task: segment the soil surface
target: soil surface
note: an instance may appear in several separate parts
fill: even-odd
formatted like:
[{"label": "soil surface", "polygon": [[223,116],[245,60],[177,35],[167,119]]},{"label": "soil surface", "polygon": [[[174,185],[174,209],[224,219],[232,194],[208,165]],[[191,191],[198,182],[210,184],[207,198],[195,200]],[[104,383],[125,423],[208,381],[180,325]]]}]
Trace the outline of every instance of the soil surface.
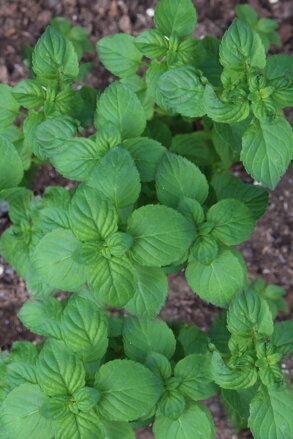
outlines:
[{"label": "soil surface", "polygon": [[[135,35],[152,26],[153,8],[157,1],[151,0],[0,0],[0,81],[12,85],[29,76],[22,60],[22,45],[33,45],[44,30],[52,17],[61,16],[67,17],[72,22],[86,27],[90,33],[93,44],[103,36],[119,32],[127,32]],[[247,263],[251,278],[262,276],[269,283],[277,283],[288,291],[290,314],[284,314],[280,317],[287,319],[293,317],[293,285],[292,281],[293,269],[293,211],[290,197],[293,179],[293,165],[274,192],[270,196],[270,205],[266,214],[257,224],[252,238],[240,246]],[[0,347],[10,348],[13,340],[36,340],[36,336],[25,329],[18,320],[17,313],[21,305],[28,297],[23,281],[16,275],[12,267],[0,258]],[[182,274],[170,277],[170,294],[161,315],[165,320],[194,322],[206,331],[217,312],[217,308],[199,299],[186,284]],[[199,18],[195,36],[200,37],[209,34],[220,37],[235,16],[234,7],[242,1],[231,0],[198,0],[194,2],[197,8]],[[293,26],[292,22],[293,6],[291,1],[260,0],[248,2],[255,7],[261,16],[275,19],[280,25],[279,31],[283,44],[282,53],[292,53],[293,35]],[[217,432],[217,439],[247,439],[252,437],[248,430],[237,434],[231,429],[217,398],[207,401],[215,420]],[[113,78],[98,61],[96,54],[86,54],[85,61],[94,61],[95,67],[85,82],[102,90]],[[62,178],[48,165],[40,171],[33,189],[40,194],[46,185],[60,184],[66,186],[69,182]],[[0,231],[8,226],[7,214],[0,211]],[[154,437],[148,429],[136,434],[139,439],[150,439]],[[234,170],[244,178],[248,178],[238,165]],[[293,360],[286,364],[289,373],[293,374]],[[274,48],[271,53],[277,53],[280,49]],[[292,112],[289,116],[292,122]]]}]

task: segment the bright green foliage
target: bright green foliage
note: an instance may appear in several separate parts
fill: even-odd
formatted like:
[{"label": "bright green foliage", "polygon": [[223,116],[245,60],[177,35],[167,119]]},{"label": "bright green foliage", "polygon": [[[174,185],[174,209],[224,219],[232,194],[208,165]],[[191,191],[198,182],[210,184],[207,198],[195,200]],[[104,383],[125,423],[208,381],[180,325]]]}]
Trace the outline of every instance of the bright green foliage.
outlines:
[{"label": "bright green foliage", "polygon": [[[276,23],[269,19],[260,19],[249,5],[237,5],[237,16],[220,40],[208,35],[200,41],[192,36],[198,19],[192,0],[159,0],[155,10],[155,28],[135,36],[120,34],[105,37],[96,43],[100,61],[119,78],[98,95],[94,88],[78,85],[90,67],[79,63],[84,52],[90,50],[87,32],[82,27],[72,27],[66,19],[53,19],[32,52],[32,77],[10,87],[0,83],[0,209],[7,209],[11,224],[0,237],[0,252],[23,279],[32,297],[21,309],[19,317],[29,330],[46,338],[36,346],[27,342],[14,343],[10,352],[0,353],[0,436],[9,439],[134,439],[134,430],[153,425],[155,439],[214,439],[215,430],[210,412],[200,401],[219,393],[235,429],[250,428],[256,439],[289,439],[293,434],[292,394],[280,361],[293,352],[293,330],[291,321],[272,323],[279,310],[288,311],[282,288],[257,279],[249,284],[246,266],[240,252],[232,247],[246,241],[253,233],[255,222],[264,214],[268,204],[268,191],[260,185],[245,183],[228,169],[240,160],[254,179],[274,189],[289,165],[292,154],[292,131],[282,111],[293,103],[293,58],[287,55],[265,56],[270,43],[277,43]],[[182,271],[195,294],[214,305],[223,308],[207,333],[194,325],[173,323],[172,328],[157,318],[168,297],[168,275]],[[38,196],[24,187],[29,183],[26,170],[47,161],[64,178],[74,180],[63,187],[48,187]],[[67,297],[62,301],[53,297],[61,290]]]}]

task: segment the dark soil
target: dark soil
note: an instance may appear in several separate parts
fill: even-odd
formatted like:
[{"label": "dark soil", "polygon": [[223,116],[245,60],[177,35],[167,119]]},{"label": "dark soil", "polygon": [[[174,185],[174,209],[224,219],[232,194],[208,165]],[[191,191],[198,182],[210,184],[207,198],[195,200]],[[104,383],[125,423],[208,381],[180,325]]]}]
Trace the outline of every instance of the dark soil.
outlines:
[{"label": "dark soil", "polygon": [[[29,76],[22,62],[21,49],[22,45],[34,45],[52,17],[65,16],[75,23],[86,27],[90,33],[93,43],[103,36],[118,32],[128,32],[135,35],[152,26],[152,11],[156,1],[150,0],[6,0],[0,0],[0,81],[12,85]],[[293,213],[291,201],[293,174],[292,166],[276,190],[270,195],[270,205],[266,215],[258,222],[252,238],[240,247],[247,262],[251,278],[262,276],[269,283],[276,283],[287,289],[291,315],[282,315],[282,318],[293,318],[293,290],[292,286],[293,262]],[[25,329],[20,323],[16,315],[21,305],[28,297],[23,281],[19,279],[11,267],[0,258],[0,347],[9,348],[13,340],[35,340],[36,336]],[[162,312],[162,317],[170,321],[184,321],[193,322],[206,331],[217,312],[217,308],[197,298],[187,286],[183,274],[174,276],[170,276],[170,292],[167,303]],[[210,34],[220,37],[234,17],[234,6],[243,1],[229,0],[198,0],[195,2],[198,12],[199,20],[196,32],[197,37]],[[261,16],[275,19],[280,25],[279,32],[283,42],[282,52],[292,53],[293,25],[293,3],[289,0],[278,1],[258,0],[248,2],[255,7]],[[213,398],[208,404],[214,416],[217,430],[217,439],[247,439],[252,437],[249,432],[233,433],[217,398]],[[87,79],[87,83],[100,89],[104,88],[113,77],[107,73],[94,54],[87,54],[86,61],[95,61],[95,68]],[[60,184],[65,186],[69,183],[48,166],[41,169],[33,189],[40,194],[46,185]],[[145,430],[137,435],[140,439],[153,439],[151,431]],[[0,229],[4,230],[8,224],[6,215],[0,213]],[[287,366],[293,375],[292,360]],[[280,49],[272,49],[274,53]],[[292,114],[288,117],[292,120]],[[245,175],[240,171],[241,176]]]}]

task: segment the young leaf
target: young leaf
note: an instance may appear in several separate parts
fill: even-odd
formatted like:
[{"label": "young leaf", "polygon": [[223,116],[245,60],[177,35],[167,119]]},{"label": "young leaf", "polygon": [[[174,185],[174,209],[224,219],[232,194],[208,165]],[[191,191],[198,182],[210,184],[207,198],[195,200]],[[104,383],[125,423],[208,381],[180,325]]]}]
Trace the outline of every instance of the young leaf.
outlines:
[{"label": "young leaf", "polygon": [[240,5],[236,5],[236,12],[239,19],[245,23],[252,27],[257,23],[258,17],[257,13],[256,12],[250,5],[246,4],[238,4]]},{"label": "young leaf", "polygon": [[156,7],[155,11],[154,20],[156,26],[163,35],[170,36],[175,33],[179,38],[183,38],[191,35],[195,28],[197,20],[197,16],[195,8],[190,0],[160,0]]},{"label": "young leaf", "polygon": [[50,396],[71,394],[85,386],[85,372],[83,362],[70,350],[66,346],[62,341],[52,340],[49,339],[44,343],[37,362],[37,370],[38,382],[44,393]]},{"label": "young leaf", "polygon": [[209,236],[197,236],[197,237],[191,250],[192,254],[192,255],[195,259],[203,264],[208,265],[215,259],[218,253],[218,246],[217,242],[213,237],[208,235]]},{"label": "young leaf", "polygon": [[265,300],[258,294],[251,289],[247,289],[239,293],[232,302],[228,310],[227,323],[228,330],[233,334],[244,337],[251,337],[257,333],[265,334],[267,336],[271,336],[273,332],[273,320],[268,306]]},{"label": "young leaf", "polygon": [[186,402],[184,397],[182,393],[176,389],[166,390],[165,392],[160,400],[158,405],[158,409],[162,415],[175,420],[183,413],[185,408]]},{"label": "young leaf", "polygon": [[0,154],[1,158],[0,167],[0,190],[15,186],[19,184],[23,176],[24,170],[22,162],[20,157],[13,143],[8,140],[4,135],[0,135]]},{"label": "young leaf", "polygon": [[13,96],[12,92],[12,88],[5,84],[0,84],[0,127],[3,128],[8,127],[12,123],[13,123],[16,118],[19,109],[19,105]]},{"label": "young leaf", "polygon": [[274,189],[287,169],[291,160],[293,144],[292,131],[287,121],[282,116],[278,116],[273,119],[263,119],[259,121],[255,119],[244,134],[242,146],[241,158],[247,171],[257,180],[267,185],[269,188]]},{"label": "young leaf", "polygon": [[260,38],[247,24],[237,19],[235,19],[224,35],[220,45],[220,61],[223,66],[231,69],[240,70],[246,70],[252,68],[263,69],[265,65],[265,50]]},{"label": "young leaf", "polygon": [[145,361],[149,353],[154,352],[160,353],[169,359],[172,357],[175,351],[176,341],[173,333],[166,323],[160,320],[151,320],[143,318],[136,319],[136,318],[125,319],[123,330],[123,340],[125,353],[130,359],[141,362]]},{"label": "young leaf", "polygon": [[212,206],[208,211],[207,216],[207,220],[214,224],[214,226],[211,233],[213,237],[219,240],[224,244],[229,245],[236,245],[248,239],[252,233],[254,228],[254,221],[248,208],[240,201],[232,199],[226,199],[220,201]]},{"label": "young leaf", "polygon": [[133,36],[126,34],[115,34],[104,37],[97,42],[97,49],[99,57],[102,62],[108,70],[119,77],[124,78],[136,73],[140,66],[142,56],[135,44],[135,40]]},{"label": "young leaf", "polygon": [[180,214],[174,210],[165,206],[155,205],[148,205],[135,210],[129,218],[127,231],[134,239],[133,245],[129,251],[132,257],[141,265],[154,266],[162,266],[171,264],[182,257],[188,249],[194,237],[194,226],[189,222]]},{"label": "young leaf", "polygon": [[161,76],[159,80],[159,86],[162,93],[167,104],[177,112],[185,116],[194,118],[203,116],[205,113],[205,109],[203,103],[203,99],[205,87],[196,71],[192,67],[186,66],[179,66],[168,71]]},{"label": "young leaf", "polygon": [[73,44],[60,33],[52,27],[48,27],[41,37],[38,41],[33,52],[32,65],[33,63],[33,70],[36,75],[47,80],[52,80],[71,79],[77,77],[79,70],[78,58],[74,48]]},{"label": "young leaf", "polygon": [[140,184],[139,174],[132,158],[129,152],[118,146],[111,149],[102,159],[99,164],[94,170],[87,182],[88,185],[97,189],[101,196],[110,200],[117,209],[130,206],[136,202],[139,195],[141,187]]},{"label": "young leaf", "polygon": [[102,199],[98,190],[81,184],[77,189],[71,200],[69,211],[70,226],[77,239],[83,242],[96,240],[95,241],[103,240],[113,233],[117,231],[118,216],[116,210],[109,201]]},{"label": "young leaf", "polygon": [[245,284],[246,278],[246,273],[241,262],[239,260],[237,256],[228,248],[222,248],[219,252],[216,258],[212,261],[210,265],[205,265],[197,261],[192,261],[188,266],[186,272],[186,278],[193,291],[203,299],[221,307],[227,307],[234,296]]},{"label": "young leaf", "polygon": [[213,121],[223,123],[232,123],[241,121],[246,119],[249,115],[250,108],[249,107],[249,103],[246,97],[241,94],[236,98],[232,94],[231,98],[223,100],[217,96],[213,88],[209,84],[205,88],[203,96],[204,102],[205,111],[207,114]]},{"label": "young leaf", "polygon": [[292,391],[288,388],[279,390],[275,390],[262,386],[250,404],[250,409],[249,426],[255,439],[263,439],[264,437],[267,439],[286,439],[292,437],[293,433],[293,396]]},{"label": "young leaf", "polygon": [[136,46],[143,55],[151,59],[161,57],[165,55],[168,49],[168,40],[162,34],[162,33],[157,30],[151,29],[152,30],[147,30],[143,32],[137,37],[136,37],[134,42]]},{"label": "young leaf", "polygon": [[173,420],[163,415],[156,416],[155,422],[153,428],[156,439],[183,439],[188,438],[199,439],[203,438],[208,439],[214,439],[215,435],[215,429],[212,417],[208,409],[203,405],[199,403],[194,403],[186,406],[185,410],[179,418],[175,420]]},{"label": "young leaf", "polygon": [[142,317],[147,317],[152,318],[156,316],[165,303],[168,291],[168,283],[167,278],[163,271],[159,268],[153,267],[146,267],[137,265],[135,266],[136,286],[136,292],[130,301],[125,305],[125,309],[132,314]]},{"label": "young leaf", "polygon": [[46,98],[46,93],[45,88],[43,88],[41,84],[36,80],[25,80],[18,83],[13,89],[12,93],[14,97],[20,104],[26,108],[30,109],[34,109],[43,106]]},{"label": "young leaf", "polygon": [[155,178],[157,195],[160,202],[174,208],[176,208],[181,198],[186,197],[197,200],[199,203],[203,204],[208,195],[209,187],[205,175],[200,171],[198,167],[184,158],[172,153],[166,153],[162,158],[157,168]]},{"label": "young leaf", "polygon": [[131,155],[139,172],[141,181],[144,182],[149,182],[154,180],[155,172],[158,163],[166,150],[158,141],[145,137],[138,137],[133,139],[128,139],[123,142],[122,145]]},{"label": "young leaf", "polygon": [[10,392],[4,401],[1,407],[1,418],[4,428],[4,432],[8,433],[9,437],[16,439],[41,439],[51,439],[54,435],[54,426],[52,421],[42,416],[40,412],[41,408],[49,399],[45,394],[41,392],[39,386],[30,384],[23,384]]},{"label": "young leaf", "polygon": [[117,257],[112,256],[111,259],[106,259],[105,257],[101,257],[94,266],[89,267],[88,280],[89,285],[97,295],[100,300],[111,306],[120,307],[124,306],[133,296],[135,292],[135,279],[133,266],[127,256]]},{"label": "young leaf", "polygon": [[206,399],[210,397],[217,392],[217,388],[213,382],[211,371],[211,354],[193,354],[187,356],[176,364],[174,372],[174,376],[180,379],[181,383],[178,388],[179,391],[183,393],[184,396],[195,401]]},{"label": "young leaf", "polygon": [[214,381],[221,387],[225,389],[245,389],[253,386],[257,380],[257,368],[250,366],[234,368],[231,368],[226,365],[221,356],[218,352],[213,352],[212,362],[211,366],[211,370]]},{"label": "young leaf", "polygon": [[62,316],[61,325],[62,337],[66,345],[86,362],[93,362],[99,360],[105,355],[108,344],[107,330],[108,330],[105,318],[101,309],[94,308],[89,300],[85,300],[75,295],[70,297],[69,301],[67,303]]},{"label": "young leaf", "polygon": [[139,364],[129,360],[115,360],[103,365],[97,372],[95,380],[95,386],[101,393],[101,397],[97,408],[100,415],[109,420],[116,421],[128,421],[137,419],[150,411],[154,406],[161,395],[162,391],[162,385],[159,378],[154,375],[145,367]]},{"label": "young leaf", "polygon": [[70,231],[59,228],[57,228],[45,235],[37,245],[33,257],[33,263],[38,273],[53,287],[63,289],[69,291],[78,291],[82,286],[85,281],[84,267],[75,261],[74,254],[80,246],[79,242]]},{"label": "young leaf", "polygon": [[114,82],[104,91],[98,101],[95,119],[95,125],[99,130],[110,123],[116,126],[120,130],[122,139],[140,136],[144,129],[146,124],[145,112],[136,94],[128,87],[118,82]]}]

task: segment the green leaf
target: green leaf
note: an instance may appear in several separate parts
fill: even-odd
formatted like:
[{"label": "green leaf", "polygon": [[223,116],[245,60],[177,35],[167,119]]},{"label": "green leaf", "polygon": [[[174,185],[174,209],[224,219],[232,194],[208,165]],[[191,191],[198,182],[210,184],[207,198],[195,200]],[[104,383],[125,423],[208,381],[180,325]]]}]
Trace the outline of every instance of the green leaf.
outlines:
[{"label": "green leaf", "polygon": [[3,128],[8,127],[16,119],[19,108],[19,104],[18,103],[13,96],[12,92],[12,88],[5,84],[0,84],[0,127]]},{"label": "green leaf", "polygon": [[143,362],[145,361],[149,353],[154,352],[160,353],[169,359],[173,356],[176,346],[176,341],[172,331],[163,320],[154,320],[143,318],[130,318],[125,320],[123,328],[123,341],[125,354],[131,359],[136,361]]},{"label": "green leaf", "polygon": [[134,42],[136,46],[143,55],[151,59],[161,57],[165,55],[168,49],[168,41],[158,30],[150,29],[152,30],[147,30],[143,32],[137,37],[136,37]]},{"label": "green leaf", "polygon": [[32,236],[31,232],[23,234],[16,230],[14,226],[11,226],[2,233],[0,243],[0,251],[8,263],[14,266],[18,273],[21,277],[25,278],[29,272],[31,267],[31,254],[32,246],[31,240]]},{"label": "green leaf", "polygon": [[108,330],[106,320],[102,310],[93,307],[90,301],[86,300],[74,295],[69,298],[63,313],[61,322],[62,338],[68,347],[86,362],[93,362],[99,360],[105,355],[108,344],[108,339],[107,334]]},{"label": "green leaf", "polygon": [[65,177],[69,179],[81,181],[87,180],[99,162],[100,158],[102,157],[102,153],[96,143],[87,138],[72,138],[64,140],[61,150],[56,150],[52,155],[52,163],[57,170],[59,172]]},{"label": "green leaf", "polygon": [[116,126],[120,131],[123,138],[138,137],[143,131],[146,124],[146,120],[143,107],[135,93],[128,87],[118,82],[114,82],[103,92],[97,104],[95,123],[96,128],[100,129],[110,123]]},{"label": "green leaf", "polygon": [[255,394],[255,386],[247,389],[233,390],[221,389],[221,400],[234,428],[238,431],[248,427],[249,409],[249,405],[252,399]]},{"label": "green leaf", "polygon": [[197,200],[199,203],[203,204],[208,195],[209,187],[205,175],[200,171],[198,167],[183,157],[172,153],[166,153],[162,158],[157,168],[155,177],[156,183],[156,188],[157,196],[160,202],[174,208],[176,208],[181,198],[186,197]]},{"label": "green leaf", "polygon": [[279,116],[272,119],[264,119],[260,121],[254,120],[244,134],[242,148],[241,159],[247,171],[258,181],[262,182],[270,188],[274,189],[288,168],[292,155],[293,144],[292,131],[290,126],[284,117]]},{"label": "green leaf", "polygon": [[68,349],[62,341],[52,340],[47,340],[43,346],[37,362],[37,374],[39,384],[44,393],[50,396],[71,394],[85,386],[85,371],[83,363],[72,351]]},{"label": "green leaf", "polygon": [[154,266],[162,266],[171,264],[181,259],[188,249],[194,237],[194,226],[189,222],[180,214],[169,207],[157,205],[148,205],[135,210],[128,219],[128,226],[127,231],[134,239],[133,245],[129,251],[132,257],[141,265]]},{"label": "green leaf", "polygon": [[42,301],[27,301],[22,307],[18,315],[18,316],[25,326],[35,333],[46,336],[52,336],[55,338],[60,338],[60,323],[62,310],[62,306],[60,302],[53,298],[49,297]]},{"label": "green leaf", "polygon": [[125,305],[125,309],[132,314],[142,317],[147,317],[151,318],[157,315],[165,303],[168,291],[168,283],[167,278],[163,271],[159,268],[153,267],[145,267],[138,265],[135,266],[136,286],[136,292],[130,301]]},{"label": "green leaf", "polygon": [[88,281],[89,285],[97,295],[100,300],[111,306],[120,307],[124,306],[133,296],[135,292],[135,279],[133,266],[126,255],[122,257],[112,257],[109,259],[102,257],[98,260],[94,266],[89,267]]},{"label": "green leaf", "polygon": [[244,285],[246,280],[246,273],[241,263],[235,254],[229,248],[224,248],[219,251],[218,255],[210,265],[205,265],[197,261],[192,261],[188,266],[186,272],[186,278],[193,291],[201,297],[201,298],[218,306],[227,307],[234,296]]},{"label": "green leaf", "polygon": [[257,23],[256,28],[257,31],[263,33],[270,33],[276,30],[279,26],[279,24],[275,21],[268,18],[260,18]]},{"label": "green leaf", "polygon": [[250,108],[249,103],[247,99],[243,94],[239,92],[235,97],[234,93],[228,100],[219,98],[211,86],[207,85],[205,88],[203,97],[204,101],[205,112],[213,121],[223,123],[229,123],[238,122],[246,119],[249,115]]},{"label": "green leaf", "polygon": [[217,153],[220,157],[225,167],[230,167],[234,160],[239,160],[241,148],[242,137],[248,125],[245,120],[244,122],[228,124],[214,122],[212,132],[212,139],[215,149]]},{"label": "green leaf", "polygon": [[101,393],[101,398],[98,404],[98,412],[104,417],[109,420],[116,421],[128,421],[137,419],[152,410],[162,392],[162,386],[160,379],[143,366],[130,360],[115,360],[103,365],[96,373],[95,386]]},{"label": "green leaf", "polygon": [[283,54],[273,55],[268,57],[266,63],[264,73],[266,77],[270,80],[281,77],[287,79],[292,80],[293,72],[293,57],[289,55]]},{"label": "green leaf", "polygon": [[206,35],[200,42],[202,46],[203,51],[205,55],[204,59],[200,62],[198,67],[202,70],[204,75],[210,82],[214,86],[218,87],[222,85],[221,80],[221,74],[223,69],[219,61],[219,49],[220,41],[216,38],[210,35]]},{"label": "green leaf", "polygon": [[116,210],[109,201],[102,199],[98,190],[81,184],[77,189],[72,198],[69,209],[70,226],[77,239],[83,242],[94,240],[97,241],[106,239],[108,236],[117,231],[118,216]]},{"label": "green leaf", "polygon": [[128,139],[123,142],[122,145],[131,155],[139,172],[141,181],[144,182],[149,182],[154,180],[155,172],[157,165],[164,153],[166,149],[158,141],[145,137],[139,137],[132,139]]},{"label": "green leaf", "polygon": [[227,327],[227,314],[226,310],[222,310],[213,321],[212,324],[210,331],[210,335],[211,341],[221,353],[229,353],[230,351],[228,345],[229,340],[231,335],[228,330]]},{"label": "green leaf", "polygon": [[33,52],[32,63],[34,73],[39,77],[49,80],[71,79],[77,77],[79,72],[79,67],[78,58],[74,48],[73,44],[60,33],[52,27],[48,27],[41,37],[38,41]]},{"label": "green leaf", "polygon": [[178,337],[178,341],[181,343],[185,355],[196,354],[204,354],[208,352],[208,343],[209,341],[208,334],[202,331],[195,325],[189,326],[183,326],[180,330]]},{"label": "green leaf", "polygon": [[244,337],[250,338],[257,333],[265,334],[267,336],[271,336],[273,332],[273,320],[268,306],[265,300],[258,294],[251,289],[247,289],[239,293],[232,302],[228,310],[227,323],[228,330],[233,334]]},{"label": "green leaf", "polygon": [[140,184],[139,174],[130,153],[121,147],[118,146],[111,149],[102,159],[99,164],[94,170],[87,182],[88,185],[97,189],[101,196],[110,200],[117,209],[130,206],[136,202],[139,195],[141,187]]},{"label": "green leaf", "polygon": [[161,76],[159,80],[159,86],[165,100],[170,107],[184,116],[191,117],[200,117],[206,113],[203,103],[204,90],[205,90],[203,83],[196,70],[188,66],[179,66],[168,71]]},{"label": "green leaf", "polygon": [[23,384],[10,392],[1,407],[1,420],[5,430],[8,434],[10,438],[17,439],[41,439],[50,439],[54,434],[54,429],[51,421],[41,416],[40,411],[42,405],[48,401],[48,397],[41,392],[39,386],[30,384]]},{"label": "green leaf", "polygon": [[140,52],[134,44],[135,40],[133,36],[126,34],[114,34],[103,38],[97,42],[97,50],[100,59],[107,69],[114,74],[122,78],[128,77],[136,72],[140,66],[142,56]]},{"label": "green leaf", "polygon": [[155,422],[153,428],[156,439],[184,439],[188,438],[197,439],[214,439],[215,435],[215,429],[212,417],[208,409],[203,405],[199,403],[195,403],[187,405],[182,415],[177,420],[173,420],[163,415],[156,416]]},{"label": "green leaf", "polygon": [[102,419],[102,421],[105,431],[106,436],[105,439],[135,439],[135,434],[130,424],[129,424],[125,422],[117,422],[109,421],[105,419]]},{"label": "green leaf", "polygon": [[171,377],[172,373],[172,369],[170,361],[163,355],[159,353],[151,351],[143,364],[147,367],[157,376],[161,378],[164,381]]},{"label": "green leaf", "polygon": [[158,119],[155,119],[148,121],[147,126],[144,133],[146,135],[150,138],[155,140],[162,144],[164,147],[169,148],[171,144],[172,138],[172,134],[167,124],[162,121]]},{"label": "green leaf", "polygon": [[216,193],[218,200],[224,199],[231,198],[241,201],[249,208],[252,216],[255,220],[259,219],[265,212],[268,204],[269,195],[267,190],[265,188],[256,185],[243,183],[241,180],[235,177],[231,173],[225,173],[219,174],[213,178],[211,183]]},{"label": "green leaf", "polygon": [[78,291],[82,286],[85,280],[84,267],[75,261],[74,254],[80,246],[79,242],[70,231],[59,228],[57,228],[45,235],[40,241],[36,247],[33,257],[33,262],[37,271],[52,287],[70,291]]},{"label": "green leaf", "polygon": [[293,321],[288,320],[290,321],[286,321],[278,322],[274,325],[273,340],[272,338],[273,343],[276,347],[278,352],[285,356],[290,355],[293,351]]},{"label": "green leaf", "polygon": [[238,4],[240,5],[236,5],[236,12],[239,19],[247,24],[252,27],[256,24],[258,20],[258,16],[256,12],[250,5],[246,4]]},{"label": "green leaf", "polygon": [[198,261],[202,263],[202,264],[209,265],[216,257],[218,253],[218,245],[216,241],[210,236],[206,236],[198,236],[195,241],[191,251],[192,256]]},{"label": "green leaf", "polygon": [[49,157],[51,157],[58,152],[62,151],[63,146],[68,139],[75,136],[77,129],[76,122],[71,118],[67,116],[58,116],[46,120],[39,125],[36,129],[36,133],[37,137],[38,145],[40,152],[45,153]]},{"label": "green leaf", "polygon": [[64,418],[60,419],[56,426],[56,439],[94,439],[102,437],[104,433],[103,428],[101,421],[97,415],[94,411],[95,410],[91,410],[87,412],[79,412],[78,414],[68,413]]},{"label": "green leaf", "polygon": [[190,134],[179,134],[173,137],[171,146],[170,151],[178,154],[186,158],[193,163],[198,166],[204,166],[209,165],[217,161],[217,154],[216,154],[212,143],[210,134],[206,132],[202,131],[198,131]]},{"label": "green leaf", "polygon": [[165,392],[160,400],[158,405],[158,409],[162,415],[175,420],[183,413],[186,405],[185,399],[182,393],[176,389],[166,390]]},{"label": "green leaf", "polygon": [[46,98],[46,92],[44,87],[36,80],[25,80],[19,82],[13,89],[12,93],[14,97],[20,104],[26,108],[30,109],[34,109],[43,106]]},{"label": "green leaf", "polygon": [[211,354],[192,354],[187,356],[176,364],[174,372],[174,376],[180,379],[181,383],[177,389],[186,397],[195,401],[209,398],[217,392],[217,388],[213,382],[211,371]]},{"label": "green leaf", "polygon": [[257,380],[257,369],[251,366],[232,368],[226,365],[221,356],[218,352],[213,352],[212,362],[211,367],[212,375],[215,382],[221,387],[225,389],[245,389],[253,386]]},{"label": "green leaf", "polygon": [[240,201],[233,199],[225,199],[216,203],[208,210],[207,217],[207,221],[211,222],[214,226],[211,233],[213,237],[219,240],[226,245],[234,245],[239,244],[249,238],[253,232],[254,228],[254,221],[248,208]]},{"label": "green leaf", "polygon": [[156,26],[161,33],[167,36],[175,33],[179,38],[183,38],[191,35],[195,28],[197,21],[197,16],[195,8],[190,0],[160,0],[155,9],[154,21]]},{"label": "green leaf", "polygon": [[275,390],[262,386],[259,391],[253,399],[250,405],[250,409],[249,426],[255,439],[263,439],[264,437],[267,439],[289,439],[293,434],[293,396],[292,392],[288,387],[287,389]]},{"label": "green leaf", "polygon": [[1,158],[0,167],[0,190],[12,187],[18,185],[22,179],[24,171],[22,162],[20,157],[13,143],[8,140],[4,135],[0,135],[0,154]]},{"label": "green leaf", "polygon": [[37,131],[38,127],[45,119],[43,113],[39,112],[31,111],[25,119],[23,123],[24,145],[24,147],[30,150],[41,160],[45,160],[46,154],[42,150],[38,142],[37,137]]},{"label": "green leaf", "polygon": [[260,38],[257,33],[252,30],[247,24],[237,19],[235,19],[232,24],[225,33],[220,44],[220,61],[223,66],[231,69],[240,70],[244,70],[252,68],[263,69],[266,63],[265,52],[263,45]]}]

